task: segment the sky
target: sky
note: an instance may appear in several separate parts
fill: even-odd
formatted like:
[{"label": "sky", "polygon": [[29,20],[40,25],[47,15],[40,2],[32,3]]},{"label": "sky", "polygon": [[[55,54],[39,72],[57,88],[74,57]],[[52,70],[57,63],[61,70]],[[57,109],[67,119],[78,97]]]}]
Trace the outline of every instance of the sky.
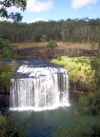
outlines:
[{"label": "sky", "polygon": [[25,11],[24,12],[17,8],[13,7],[12,7],[8,9],[9,13],[12,12],[20,12],[23,17],[22,22],[25,22],[30,23],[35,22],[41,20],[46,21],[53,20],[58,21],[63,19],[64,20],[69,19],[67,18],[74,19],[78,18],[80,19],[86,17],[90,18],[88,19],[93,19],[100,18],[100,0],[27,0],[27,6]]}]

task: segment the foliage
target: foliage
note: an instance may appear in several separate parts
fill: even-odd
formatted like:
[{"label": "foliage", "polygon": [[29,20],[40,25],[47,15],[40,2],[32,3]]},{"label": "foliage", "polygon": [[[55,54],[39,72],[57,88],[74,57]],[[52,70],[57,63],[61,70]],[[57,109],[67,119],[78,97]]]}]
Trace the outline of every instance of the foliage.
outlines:
[{"label": "foliage", "polygon": [[9,41],[5,39],[5,40],[0,37],[0,49],[2,50],[6,48],[7,48],[8,44],[9,46]]},{"label": "foliage", "polygon": [[7,120],[5,116],[3,116],[0,112],[0,137],[5,137],[6,127],[7,124]]},{"label": "foliage", "polygon": [[0,113],[0,137],[23,137],[27,136],[25,131],[26,127],[26,123],[24,123],[18,124],[16,121],[15,123],[16,120],[12,117],[14,116],[11,117],[7,116],[7,117]]},{"label": "foliage", "polygon": [[97,92],[98,90],[100,93],[100,85],[99,87],[100,81],[100,55],[98,55],[92,59],[91,62],[91,67],[94,72],[94,78],[91,82],[91,85],[93,89],[93,91]]},{"label": "foliage", "polygon": [[87,58],[80,58],[76,57],[70,58],[72,57],[61,56],[59,61],[59,57],[58,59],[54,59],[50,62],[60,65],[64,65],[67,70],[68,70],[68,73],[70,78],[73,82],[77,82],[79,80],[84,83],[86,83],[83,85],[88,87],[88,89],[92,92],[89,92],[85,95],[81,95],[79,101],[82,105],[86,106],[87,108],[78,112],[79,113],[81,112],[85,114],[96,115],[100,113],[100,97],[99,99],[100,93],[100,85],[99,87],[100,79],[100,57],[98,56],[95,57],[91,59]]},{"label": "foliage", "polygon": [[89,64],[90,62],[88,58],[73,57],[63,56],[61,56],[56,59],[51,60],[52,63],[60,65],[64,65],[64,67],[68,70],[68,74],[71,80],[71,81],[75,82],[79,81],[77,80],[84,82],[82,81],[86,81],[87,75],[90,71],[91,73],[91,69]]},{"label": "foliage", "polygon": [[3,58],[8,58],[12,55],[13,51],[13,50],[9,45],[9,41],[5,39],[2,39],[0,36],[0,46],[1,54],[3,54]]},{"label": "foliage", "polygon": [[83,121],[85,122],[81,121],[78,121],[74,126],[70,127],[64,127],[63,129],[61,128],[57,129],[56,134],[55,132],[54,136],[59,137],[99,137],[100,135],[100,119],[99,118],[95,118],[95,119],[94,123],[93,121],[87,122]]},{"label": "foliage", "polygon": [[83,136],[88,137],[95,137],[93,136],[99,137],[100,135],[100,85],[99,87],[100,79],[100,57],[98,54],[97,56],[91,59],[91,68],[94,72],[94,74],[92,78],[92,80],[90,84],[92,89],[92,92],[90,92],[85,95],[81,95],[79,100],[82,105],[84,105],[84,107],[83,107],[77,111],[76,111],[78,115],[92,115],[92,117],[96,118],[94,123],[93,121],[89,123],[84,121],[83,123],[81,120],[81,123],[76,123],[76,125],[68,128],[64,128],[63,130],[60,129],[56,130],[55,135],[57,137],[85,137]]},{"label": "foliage", "polygon": [[[84,121],[80,121],[80,123],[76,123],[74,126],[70,127],[65,127],[62,129],[60,129],[60,128],[56,130],[55,135],[57,137],[89,137],[95,137],[93,136],[99,137],[100,135],[100,85],[99,87],[100,81],[100,55],[96,55],[98,56],[94,57],[89,61],[86,60],[86,61],[81,59],[79,60],[75,58],[74,61],[74,63],[80,64],[81,62],[81,70],[79,67],[79,71],[81,71],[83,66],[85,65],[86,66],[90,64],[91,66],[91,71],[88,73],[87,74],[90,83],[89,83],[92,90],[92,92],[88,92],[87,94],[83,95],[80,96],[79,101],[83,106],[82,108],[76,111],[76,113],[78,116],[85,115],[90,115],[94,118],[96,118],[94,122],[93,121],[89,122]],[[75,68],[76,70],[75,64],[73,64],[71,68],[73,69]],[[61,59],[65,58],[66,57],[62,57]],[[61,63],[62,59],[60,62]],[[92,74],[92,78],[91,76]],[[67,62],[67,59],[66,60]],[[71,62],[71,59],[70,60]],[[62,63],[63,65],[63,62]],[[86,63],[87,62],[87,65]],[[90,69],[90,66],[89,67]]]},{"label": "foliage", "polygon": [[74,51],[73,51],[70,56],[71,57],[76,57],[76,55]]},{"label": "foliage", "polygon": [[47,41],[46,40],[46,35],[42,35],[41,40],[43,42]]},{"label": "foliage", "polygon": [[8,92],[8,88],[9,89],[11,85],[11,81],[10,80],[14,73],[11,66],[9,65],[5,65],[7,66],[2,66],[0,69],[0,84],[1,86],[5,86]]},{"label": "foliage", "polygon": [[[17,42],[25,42],[26,40],[29,42],[41,42],[41,40],[49,41],[52,40],[50,39],[64,42],[81,43],[79,42],[84,43],[85,42],[89,43],[93,43],[93,41],[97,44],[96,40],[100,40],[99,39],[100,33],[100,19],[98,18],[96,19],[88,19],[88,21],[84,19],[76,19],[53,21],[52,20],[47,22],[43,21],[41,21],[33,23],[28,23],[15,24],[10,22],[4,21],[5,22],[0,22],[0,34],[2,37],[3,38],[11,40],[9,41],[14,43]],[[95,41],[93,40],[95,39],[96,39]],[[96,46],[94,45],[93,45],[94,47]],[[18,22],[20,23],[20,21]],[[47,37],[44,37],[45,36]]]},{"label": "foliage", "polygon": [[81,96],[80,98],[80,102],[84,105],[88,107],[88,112],[92,113],[90,114],[92,115],[96,115],[100,114],[100,97],[99,99],[100,95],[100,85],[99,87],[100,81],[100,56],[97,55],[97,56],[92,59],[91,62],[91,67],[94,72],[93,78],[92,78],[90,82],[90,86],[92,90],[92,92],[88,93],[88,95]]},{"label": "foliage", "polygon": [[18,12],[14,13],[16,14],[12,13],[8,16],[11,17],[13,19],[14,23],[21,23],[22,18],[23,18],[20,13],[16,13]]},{"label": "foliage", "polygon": [[60,56],[56,59],[59,61],[61,61],[61,56]]},{"label": "foliage", "polygon": [[22,123],[18,124],[19,123],[14,121],[16,121],[15,117],[14,119],[12,115],[12,119],[11,117],[7,117],[7,122],[6,131],[5,135],[6,133],[6,137],[23,137],[27,136],[25,131],[26,127],[26,123]]},{"label": "foliage", "polygon": [[47,47],[55,48],[57,45],[57,41],[55,40],[50,40],[48,43]]},{"label": "foliage", "polygon": [[[13,14],[15,13],[11,13],[9,14],[7,10],[7,9],[13,6],[18,7],[16,8],[21,8],[21,10],[25,10],[27,2],[25,1],[27,0],[2,0],[4,1],[0,1],[0,17],[6,18],[10,18],[14,20],[14,23],[16,19],[17,21],[23,19],[18,17],[20,16],[19,15],[21,16],[19,17],[22,17],[20,14],[21,13],[17,13]],[[12,15],[13,15],[13,16],[12,17]]]}]

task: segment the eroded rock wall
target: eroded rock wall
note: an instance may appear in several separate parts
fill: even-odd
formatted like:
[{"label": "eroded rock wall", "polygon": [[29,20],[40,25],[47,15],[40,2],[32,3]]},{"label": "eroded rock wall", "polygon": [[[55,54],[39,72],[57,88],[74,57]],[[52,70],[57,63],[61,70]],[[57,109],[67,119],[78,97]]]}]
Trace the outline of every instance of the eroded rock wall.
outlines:
[{"label": "eroded rock wall", "polygon": [[72,55],[81,56],[86,56],[90,55],[91,56],[95,56],[95,54],[96,50],[92,50],[78,49],[68,48],[62,49],[54,48],[40,47],[32,47],[34,48],[29,48],[18,50],[17,51],[17,55],[22,56],[28,58],[28,57],[34,59],[48,59],[57,58],[59,56],[74,56]]}]

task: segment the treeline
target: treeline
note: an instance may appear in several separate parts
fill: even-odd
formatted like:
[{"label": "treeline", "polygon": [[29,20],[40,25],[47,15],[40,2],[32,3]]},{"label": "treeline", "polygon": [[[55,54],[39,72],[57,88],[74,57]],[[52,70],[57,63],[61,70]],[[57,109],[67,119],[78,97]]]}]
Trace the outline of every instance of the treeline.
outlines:
[{"label": "treeline", "polygon": [[43,21],[39,21],[34,23],[24,23],[18,24],[5,21],[4,22],[0,22],[0,34],[1,38],[6,39],[13,43],[16,42],[35,42],[48,41],[52,39],[59,41],[74,42],[84,42],[99,41],[100,33],[100,18],[95,19],[83,18],[81,19],[71,19],[55,21],[51,20],[47,22]]}]

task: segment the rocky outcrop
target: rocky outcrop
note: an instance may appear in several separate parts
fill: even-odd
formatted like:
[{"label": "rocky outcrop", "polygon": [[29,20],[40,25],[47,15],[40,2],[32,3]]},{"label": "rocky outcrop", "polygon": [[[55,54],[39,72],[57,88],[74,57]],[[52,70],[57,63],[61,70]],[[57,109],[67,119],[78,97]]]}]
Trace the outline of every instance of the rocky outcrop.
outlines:
[{"label": "rocky outcrop", "polygon": [[34,48],[29,48],[17,50],[17,55],[22,56],[26,58],[39,59],[48,59],[57,58],[59,56],[75,56],[73,55],[80,56],[89,56],[87,55],[94,56],[96,51],[97,50],[78,49],[77,47],[76,49],[72,48],[58,49],[57,47],[55,48],[39,47],[32,47]]},{"label": "rocky outcrop", "polygon": [[0,85],[0,108],[8,107],[9,105],[10,100],[9,99],[9,93],[6,88],[6,87]]},{"label": "rocky outcrop", "polygon": [[89,90],[90,89],[83,85],[84,84],[80,81],[74,82],[70,80],[69,85],[69,89],[72,93],[74,91],[78,91],[82,92],[80,91],[88,92]]}]

